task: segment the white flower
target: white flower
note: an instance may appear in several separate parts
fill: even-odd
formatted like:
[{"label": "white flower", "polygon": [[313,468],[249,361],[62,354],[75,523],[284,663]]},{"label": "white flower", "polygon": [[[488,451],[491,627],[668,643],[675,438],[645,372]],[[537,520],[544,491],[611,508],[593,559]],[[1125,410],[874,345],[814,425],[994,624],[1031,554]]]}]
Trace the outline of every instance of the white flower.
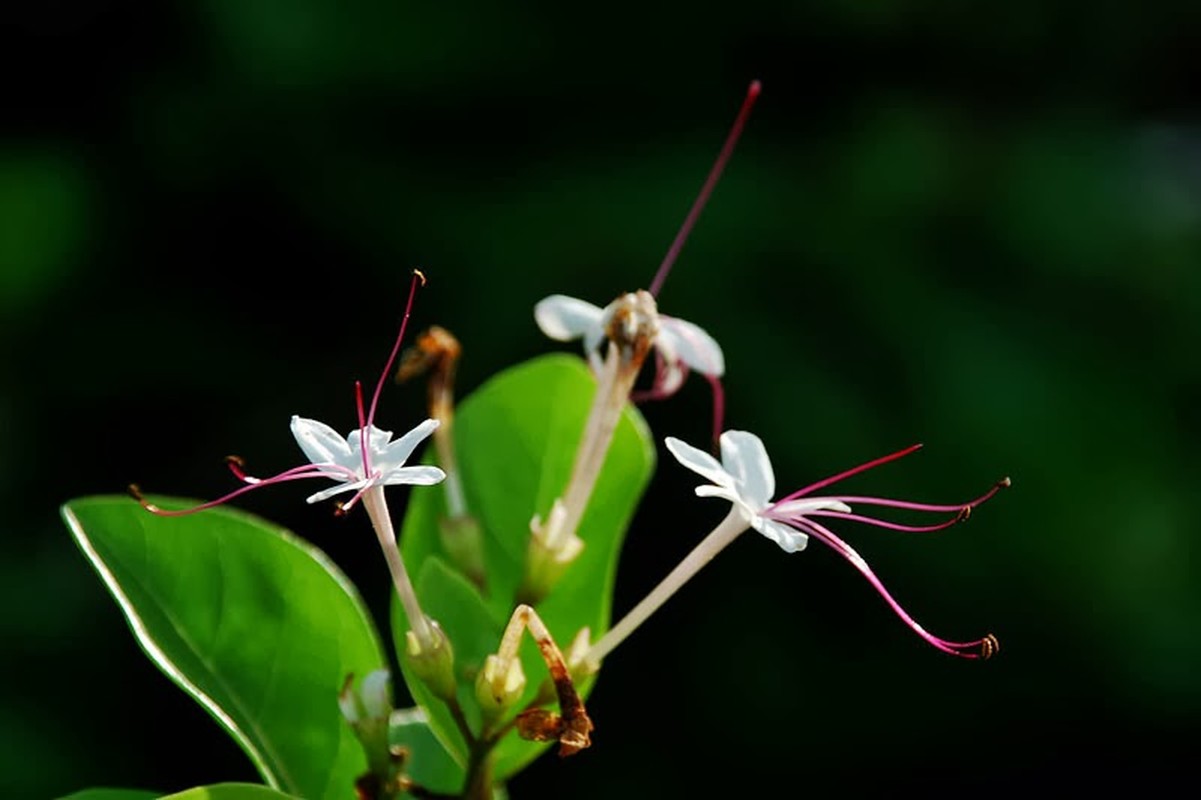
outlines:
[{"label": "white flower", "polygon": [[[915,445],[873,460],[803,488],[773,502],[775,480],[770,461],[759,437],[745,431],[727,431],[720,436],[722,462],[682,441],[669,437],[665,441],[670,452],[685,466],[713,482],[695,489],[698,495],[720,497],[731,501],[747,523],[789,553],[803,549],[811,535],[852,564],[868,581],[903,622],[928,643],[949,654],[967,658],[990,658],[1000,647],[993,634],[968,642],[949,641],[930,634],[896,601],[861,556],[823,523],[823,518],[832,517],[902,532],[921,533],[943,530],[966,520],[973,509],[993,497],[998,491],[1010,485],[1008,477],[997,482],[987,492],[966,503],[950,505],[922,503],[882,497],[852,495],[812,496],[813,492],[860,473],[911,454],[922,446]],[[894,508],[949,516],[934,524],[916,525],[893,522],[853,511],[849,504]],[[732,539],[723,522],[694,552],[704,551],[701,557],[689,556],[690,568],[683,579],[677,578],[671,590]],[[627,636],[629,626],[623,622],[613,629]],[[606,642],[601,655],[616,645]],[[717,541],[706,550],[706,541]]]},{"label": "white flower", "polygon": [[[676,318],[658,315],[659,328],[653,344],[661,360],[661,368],[656,379],[656,393],[660,396],[670,395],[681,386],[688,368],[717,379],[724,374],[724,356],[718,343],[698,325]],[[585,352],[594,369],[599,371],[601,359],[598,349],[605,338],[606,326],[619,300],[603,309],[585,301],[563,295],[551,295],[535,305],[535,319],[541,329],[548,337],[560,341],[582,338]]]},{"label": "white flower", "polygon": [[405,484],[416,485],[432,485],[440,482],[446,477],[442,469],[432,466],[404,466],[417,446],[439,426],[438,420],[428,419],[393,442],[392,433],[371,425],[353,431],[343,437],[328,425],[316,420],[293,416],[291,430],[299,446],[319,473],[342,484],[316,493],[307,498],[307,503],[315,503],[345,492],[360,493],[371,487]]},{"label": "white flower", "polygon": [[[746,431],[730,430],[720,436],[722,459],[721,463],[707,453],[673,437],[667,437],[665,442],[668,449],[681,464],[711,481],[713,485],[703,485],[696,488],[696,495],[720,497],[730,501],[743,512],[749,525],[788,552],[798,552],[806,547],[808,535],[762,514],[773,504],[771,498],[775,491],[775,476],[769,458],[759,437]],[[850,513],[851,508],[841,501],[825,498],[790,501],[788,510],[795,515],[818,510]]]}]

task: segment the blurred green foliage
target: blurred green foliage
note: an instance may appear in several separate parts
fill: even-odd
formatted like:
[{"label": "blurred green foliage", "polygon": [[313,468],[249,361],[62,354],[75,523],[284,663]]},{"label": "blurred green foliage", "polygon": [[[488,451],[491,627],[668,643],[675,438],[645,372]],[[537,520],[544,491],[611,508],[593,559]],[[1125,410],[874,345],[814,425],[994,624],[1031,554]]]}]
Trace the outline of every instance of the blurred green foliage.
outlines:
[{"label": "blurred green foliage", "polygon": [[[565,763],[546,757],[512,784],[513,797],[743,793],[748,774],[810,793],[1007,791],[1164,786],[1183,777],[1201,713],[1201,592],[1192,545],[1201,425],[1201,130],[1194,98],[1199,9],[1176,4],[745,3],[728,9],[621,3],[598,8],[543,4],[434,6],[213,1],[208,3],[33,4],[13,12],[1,52],[8,122],[0,136],[0,477],[8,501],[0,584],[8,691],[0,708],[0,788],[6,796],[50,797],[88,785],[185,786],[254,778],[248,762],[142,655],[55,516],[62,500],[140,481],[150,490],[215,496],[228,485],[219,458],[237,451],[263,471],[295,461],[286,421],[297,412],[347,427],[351,380],[374,376],[396,326],[410,267],[430,275],[414,320],[446,325],[465,343],[461,390],[551,345],[537,335],[531,307],[557,291],[601,303],[648,282],[706,171],[749,78],[766,87],[735,160],[661,295],[661,309],[705,326],[728,354],[729,426],[755,430],[770,449],[783,490],[921,439],[923,454],[856,480],[857,491],[954,502],[1010,473],[1015,487],[956,530],[927,539],[840,528],[923,625],[953,639],[995,631],[1004,651],[985,666],[948,659],[917,642],[842,561],[817,549],[787,558],[760,540],[738,542],[608,663],[591,698],[595,748]],[[625,544],[614,609],[628,609],[718,520],[722,509],[691,497],[692,478],[663,464]],[[284,492],[248,498],[245,506],[312,539],[349,572],[383,620],[388,582],[362,519],[338,520]],[[644,409],[653,432],[699,442],[707,435],[708,395],[695,380],[674,401]],[[421,391],[394,392],[381,411],[400,426],[421,414]]]}]

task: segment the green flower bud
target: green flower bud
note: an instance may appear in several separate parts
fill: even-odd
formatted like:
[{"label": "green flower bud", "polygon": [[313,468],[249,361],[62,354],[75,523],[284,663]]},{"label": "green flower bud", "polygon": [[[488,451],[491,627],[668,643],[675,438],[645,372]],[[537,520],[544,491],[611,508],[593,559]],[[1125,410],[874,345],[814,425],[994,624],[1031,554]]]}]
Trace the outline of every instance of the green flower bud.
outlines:
[{"label": "green flower bud", "polygon": [[484,715],[486,724],[494,722],[519,701],[527,685],[527,681],[519,658],[503,659],[497,655],[489,655],[477,677],[475,688],[477,700]]},{"label": "green flower bud", "polygon": [[428,634],[424,641],[412,629],[406,633],[406,657],[410,667],[438,698],[448,702],[454,701],[456,694],[453,648],[448,638],[435,621],[427,618],[426,623]]}]

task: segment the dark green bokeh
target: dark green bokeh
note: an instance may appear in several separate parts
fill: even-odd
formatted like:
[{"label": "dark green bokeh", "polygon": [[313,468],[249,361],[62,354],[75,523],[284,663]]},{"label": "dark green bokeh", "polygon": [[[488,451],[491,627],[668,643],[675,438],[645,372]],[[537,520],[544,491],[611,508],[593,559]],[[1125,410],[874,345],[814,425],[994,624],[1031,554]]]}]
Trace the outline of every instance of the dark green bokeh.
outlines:
[{"label": "dark green bokeh", "polygon": [[[996,632],[1004,652],[983,666],[941,656],[906,631],[848,565],[820,547],[789,557],[755,536],[736,544],[610,660],[591,699],[596,747],[565,763],[547,756],[511,785],[515,797],[742,793],[747,784],[776,781],[811,795],[919,788],[928,794],[1164,784],[1183,775],[1201,715],[1201,592],[1192,551],[1201,409],[1201,140],[1194,97],[1197,10],[1026,1],[988,10],[942,3],[739,4],[732,8],[459,4],[441,9],[351,2],[45,4],[19,12],[2,55],[9,122],[0,141],[0,480],[8,493],[0,579],[7,689],[0,711],[0,794],[41,798],[94,784],[170,788],[254,777],[235,745],[145,660],[56,515],[60,501],[141,481],[150,490],[214,496],[230,485],[219,459],[236,451],[262,472],[296,462],[286,420],[296,412],[352,428],[352,379],[374,379],[398,322],[410,267],[427,271],[414,322],[446,324],[464,341],[463,391],[510,363],[552,348],[532,323],[533,302],[556,291],[599,302],[648,283],[753,76],[766,88],[733,164],[660,297],[663,311],[700,323],[724,345],[728,360],[729,426],[757,431],[771,450],[782,492],[920,439],[926,452],[856,480],[854,490],[954,503],[1009,473],[1016,485],[961,528],[926,539],[840,527],[922,624],[951,639]],[[626,544],[615,607],[627,609],[722,515],[721,503],[692,498],[693,476],[665,460]],[[382,616],[388,581],[362,517],[337,519],[283,487],[242,504],[316,542],[344,566]],[[708,429],[705,386],[693,379],[677,399],[645,410],[654,433],[702,442]],[[390,390],[381,413],[399,429],[419,418],[421,391]]]}]

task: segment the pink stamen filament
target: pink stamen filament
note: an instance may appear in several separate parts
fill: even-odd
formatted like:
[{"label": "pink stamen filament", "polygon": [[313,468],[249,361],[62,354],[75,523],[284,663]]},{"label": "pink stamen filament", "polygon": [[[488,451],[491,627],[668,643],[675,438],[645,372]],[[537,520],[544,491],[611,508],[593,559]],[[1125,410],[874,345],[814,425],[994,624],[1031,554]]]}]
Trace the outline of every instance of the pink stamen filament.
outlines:
[{"label": "pink stamen filament", "polygon": [[657,297],[665,280],[723,171],[740,136],[751,109],[761,90],[761,83],[756,79],[749,86],[741,108],[717,158],[710,171],[701,189],[654,277],[649,289],[650,294]]},{"label": "pink stamen filament", "polygon": [[145,499],[137,487],[131,486],[130,491],[136,500],[147,510],[160,516],[183,516],[218,506],[249,492],[263,487],[290,481],[312,478],[322,478],[336,480],[343,480],[340,476],[345,476],[345,481],[361,479],[354,471],[336,464],[310,464],[289,469],[276,475],[262,479],[243,474],[243,480],[248,484],[215,499],[191,508],[170,510],[163,509]]},{"label": "pink stamen filament", "polygon": [[259,478],[249,475],[245,470],[245,463],[239,456],[227,456],[225,460],[226,464],[237,480],[250,484],[256,484],[260,482]]},{"label": "pink stamen filament", "polygon": [[356,408],[359,425],[361,451],[364,475],[369,475],[371,470],[369,462],[367,425],[365,419],[362,386],[361,381],[355,380],[355,388]]},{"label": "pink stamen filament", "polygon": [[[411,312],[418,284],[425,285],[425,276],[418,270],[414,270],[411,283],[409,295],[399,331],[388,359],[375,388],[365,423],[360,424],[364,428],[369,427],[373,422],[379,398],[386,381],[392,373],[392,368],[399,353]],[[367,449],[364,443],[364,454]]]},{"label": "pink stamen filament", "polygon": [[862,472],[904,457],[915,452],[924,446],[919,443],[870,461],[815,483],[796,491],[776,502],[774,506],[793,500]]},{"label": "pink stamen filament", "polygon": [[720,451],[719,444],[724,422],[724,408],[725,404],[724,391],[720,378],[716,375],[704,374],[711,387],[713,395],[713,444],[715,453]]},{"label": "pink stamen filament", "polygon": [[899,618],[924,640],[941,651],[960,657],[973,659],[990,657],[999,646],[991,634],[981,639],[968,642],[954,642],[942,639],[929,633],[917,623],[893,597],[859,554],[831,531],[821,525],[803,517],[783,521],[802,532],[812,536],[828,546],[852,564],[863,575]]},{"label": "pink stamen filament", "polygon": [[[1010,485],[1009,479],[1005,478],[997,482],[984,494],[966,503],[951,505],[927,504],[893,499],[868,496],[837,495],[822,498],[841,502],[851,505],[870,505],[936,513],[965,513],[964,509],[970,509],[982,504],[992,498],[1000,490]],[[790,499],[797,499],[795,495],[772,505],[776,507]]]},{"label": "pink stamen filament", "polygon": [[[951,519],[941,523],[923,526],[914,526],[896,523],[856,514],[829,510],[807,511],[804,516],[834,517],[866,524],[895,531],[920,533],[939,531],[953,526],[965,520],[967,515],[960,514]],[[780,521],[788,521],[786,518]]]},{"label": "pink stamen filament", "polygon": [[337,513],[340,515],[350,511],[362,498],[365,493],[372,488],[377,485],[375,481],[382,475],[378,471],[370,475],[365,485],[354,494],[350,500],[338,505]]},{"label": "pink stamen filament", "polygon": [[[364,415],[364,401],[361,381],[355,381],[356,406],[359,425],[360,441],[364,475],[371,476],[369,448],[370,438],[369,428],[373,423],[380,395],[399,353],[411,312],[418,284],[424,285],[426,279],[421,271],[415,269],[412,276],[410,290],[400,328],[389,356],[377,382],[368,412]],[[341,511],[349,510],[359,499],[361,492],[340,507]]]}]

